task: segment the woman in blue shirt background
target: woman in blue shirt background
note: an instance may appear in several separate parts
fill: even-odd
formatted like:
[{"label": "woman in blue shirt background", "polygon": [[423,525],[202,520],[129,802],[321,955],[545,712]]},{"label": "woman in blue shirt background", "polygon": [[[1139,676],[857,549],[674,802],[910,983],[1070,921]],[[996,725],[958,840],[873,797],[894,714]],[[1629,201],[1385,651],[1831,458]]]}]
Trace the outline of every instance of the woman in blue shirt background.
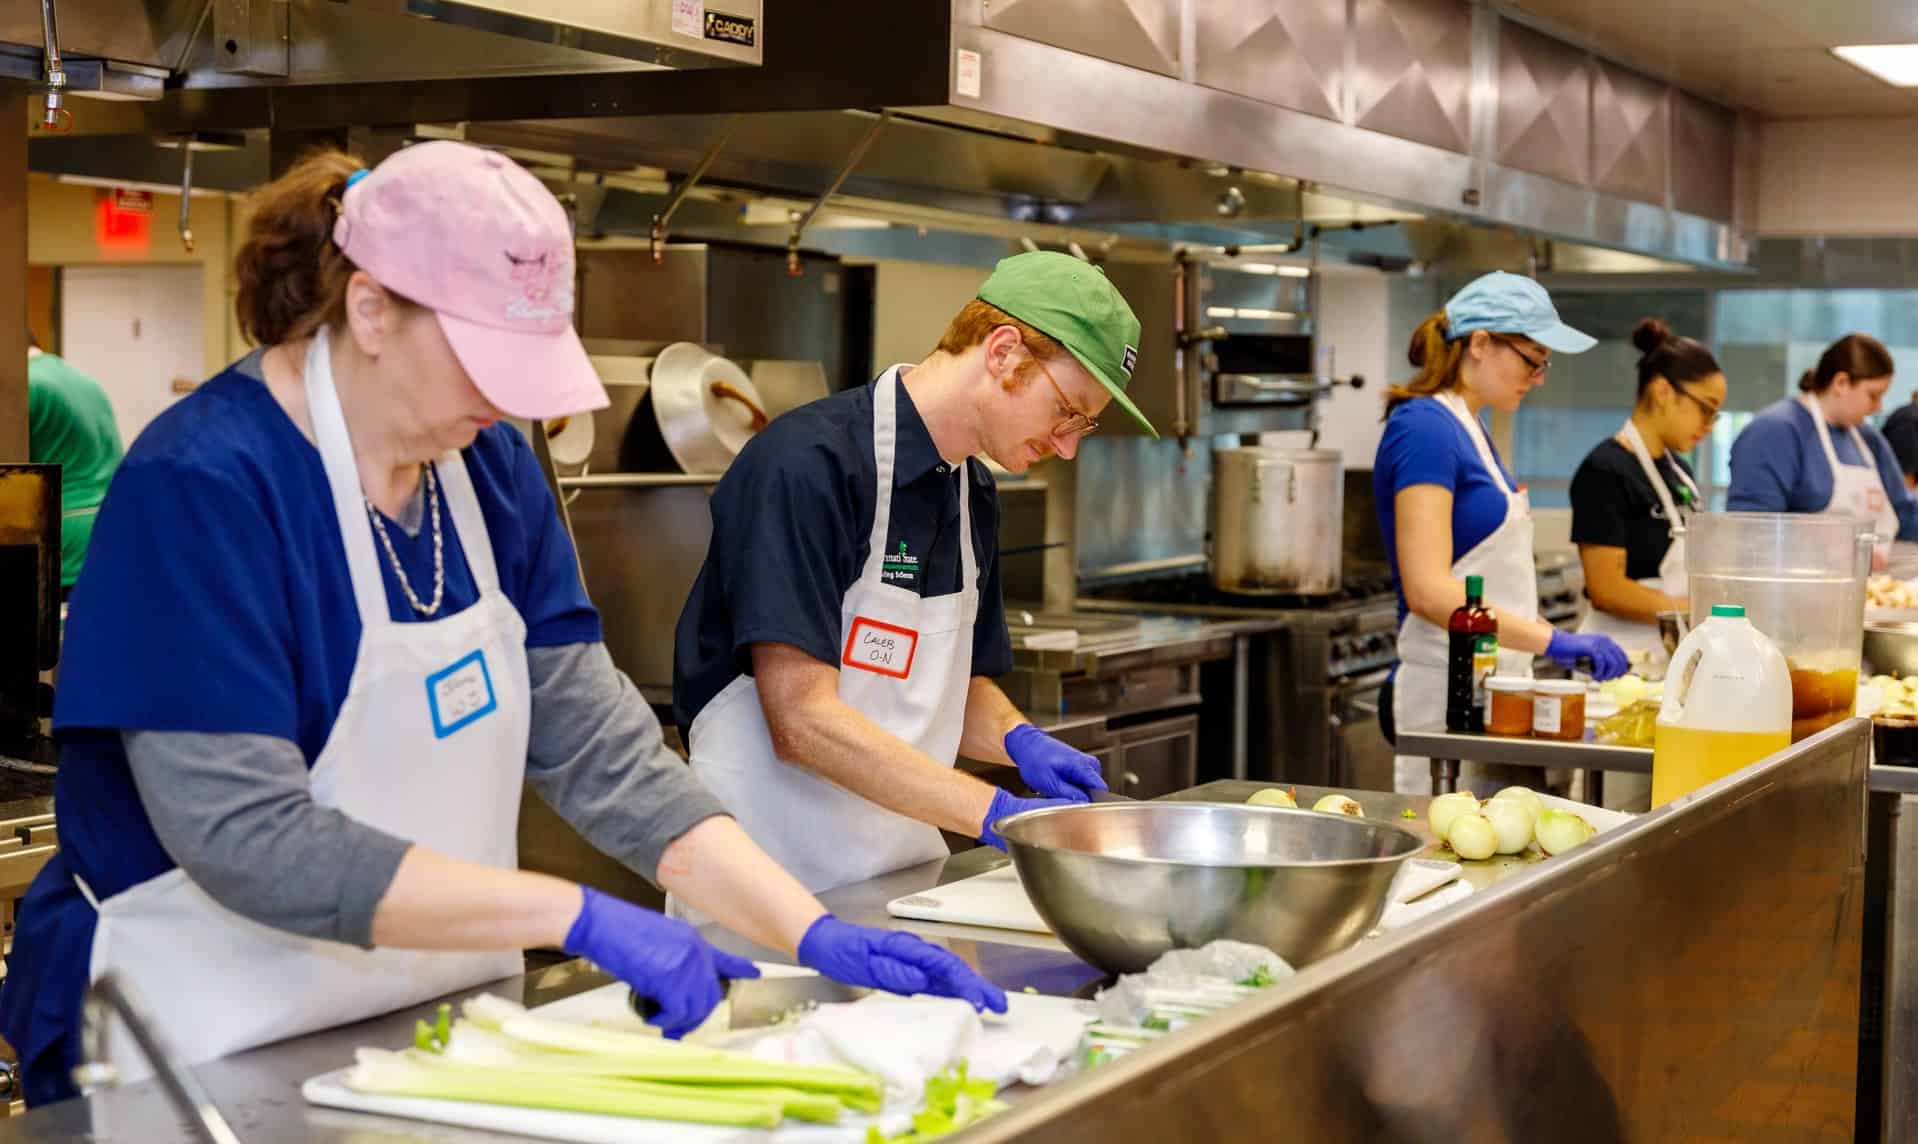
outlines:
[{"label": "woman in blue shirt background", "polygon": [[1854,332],[1834,342],[1799,380],[1800,395],[1777,402],[1758,413],[1732,445],[1727,510],[1843,514],[1872,524],[1878,536],[1875,566],[1884,567],[1893,539],[1918,539],[1918,500],[1906,489],[1900,464],[1886,439],[1865,420],[1878,412],[1895,372],[1892,356],[1880,340]]},{"label": "woman in blue shirt background", "polygon": [[[1601,680],[1624,673],[1627,656],[1610,637],[1564,632],[1539,618],[1532,521],[1528,497],[1499,457],[1479,417],[1485,409],[1514,413],[1526,395],[1543,383],[1552,352],[1583,353],[1595,339],[1562,323],[1545,289],[1529,278],[1496,271],[1465,286],[1415,331],[1407,356],[1418,375],[1387,393],[1386,424],[1374,467],[1374,487],[1383,538],[1399,598],[1398,668],[1380,709],[1390,739],[1399,727],[1423,730],[1443,728],[1446,702],[1447,622],[1465,599],[1464,577],[1483,576],[1486,605],[1499,615],[1499,673],[1530,676],[1534,656],[1543,653],[1570,670],[1584,658]],[[1414,794],[1430,790],[1429,759],[1399,756],[1394,767],[1397,790]],[[1467,763],[1460,784],[1492,794],[1504,777],[1490,769]]]}]

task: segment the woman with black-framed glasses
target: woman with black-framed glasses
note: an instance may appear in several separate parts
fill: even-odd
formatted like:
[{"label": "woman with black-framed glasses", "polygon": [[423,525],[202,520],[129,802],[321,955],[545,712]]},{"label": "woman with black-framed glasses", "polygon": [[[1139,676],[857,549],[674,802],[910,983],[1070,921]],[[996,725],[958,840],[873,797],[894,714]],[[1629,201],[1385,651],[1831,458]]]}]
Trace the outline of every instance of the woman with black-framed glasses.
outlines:
[{"label": "woman with black-framed glasses", "polygon": [[[1373,485],[1380,526],[1399,599],[1398,667],[1381,698],[1381,730],[1395,744],[1397,728],[1433,731],[1446,723],[1449,651],[1447,621],[1466,598],[1468,576],[1482,581],[1484,602],[1498,614],[1498,673],[1529,676],[1540,653],[1567,670],[1586,665],[1601,680],[1626,671],[1626,653],[1604,635],[1564,632],[1539,617],[1532,519],[1528,494],[1496,451],[1481,417],[1489,410],[1515,414],[1525,397],[1542,384],[1553,353],[1582,354],[1596,341],[1562,322],[1546,290],[1531,279],[1496,271],[1469,283],[1415,330],[1407,356],[1417,375],[1387,390],[1385,428],[1375,459]],[[1429,759],[1400,755],[1395,760],[1395,786],[1402,792],[1429,790]],[[1508,772],[1466,763],[1460,785],[1488,795],[1515,778]]]},{"label": "woman with black-framed glasses", "polygon": [[1647,318],[1638,323],[1632,342],[1642,353],[1637,366],[1637,399],[1631,414],[1617,433],[1596,445],[1578,468],[1571,487],[1572,539],[1578,546],[1591,608],[1580,630],[1609,634],[1629,652],[1647,653],[1660,646],[1656,613],[1686,608],[1685,520],[1702,499],[1690,469],[1679,454],[1692,451],[1708,433],[1727,397],[1727,380],[1710,351],[1696,340],[1674,334],[1661,319]]}]

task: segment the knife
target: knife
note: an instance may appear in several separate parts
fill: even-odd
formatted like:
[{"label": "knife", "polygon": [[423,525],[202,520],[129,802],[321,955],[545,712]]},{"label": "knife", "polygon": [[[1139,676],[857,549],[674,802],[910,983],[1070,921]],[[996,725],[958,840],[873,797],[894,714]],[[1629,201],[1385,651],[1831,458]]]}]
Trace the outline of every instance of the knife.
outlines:
[{"label": "knife", "polygon": [[1095,803],[1106,803],[1115,802],[1130,803],[1139,801],[1131,796],[1108,790],[1094,790],[1090,792],[1090,800]]},{"label": "knife", "polygon": [[[734,1029],[762,1028],[777,1024],[792,1014],[805,1012],[822,1004],[850,1002],[866,996],[871,990],[844,984],[822,975],[804,975],[735,979],[726,984],[726,997],[730,1012],[729,1026]],[[654,999],[629,990],[629,1006],[644,1021],[657,1015],[661,1007]]]}]

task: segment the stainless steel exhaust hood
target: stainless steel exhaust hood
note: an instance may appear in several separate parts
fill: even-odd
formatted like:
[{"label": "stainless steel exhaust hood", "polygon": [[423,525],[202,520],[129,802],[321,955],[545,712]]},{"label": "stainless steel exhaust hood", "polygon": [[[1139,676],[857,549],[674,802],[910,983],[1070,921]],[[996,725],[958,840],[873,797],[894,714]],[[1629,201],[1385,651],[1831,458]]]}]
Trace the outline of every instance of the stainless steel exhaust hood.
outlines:
[{"label": "stainless steel exhaust hood", "polygon": [[[54,0],[61,52],[70,70],[77,64],[163,70],[180,89],[254,87],[270,84],[356,84],[515,75],[563,75],[760,64],[765,43],[761,0],[703,2],[588,0]],[[42,54],[44,24],[40,4],[12,3],[0,10],[0,48],[11,46],[14,65],[22,53]],[[3,74],[22,75],[16,65]],[[391,121],[379,116],[360,123]]]},{"label": "stainless steel exhaust hood", "polygon": [[[587,172],[635,166],[688,171],[700,155],[657,129],[662,115],[689,127],[682,139],[709,138],[729,114],[747,118],[708,179],[785,194],[822,190],[850,154],[844,137],[864,129],[841,111],[892,112],[892,123],[846,185],[844,193],[1044,222],[1146,232],[1169,221],[1213,226],[1230,242],[1284,241],[1315,197],[1479,227],[1502,228],[1696,267],[1743,269],[1748,262],[1755,135],[1747,119],[1533,31],[1487,5],[1436,0],[840,0],[829,24],[805,0],[763,0],[761,67],[663,72],[583,65],[551,75],[502,74],[552,61],[536,54],[570,49],[432,23],[425,30],[525,45],[495,66],[474,55],[440,57],[432,78],[400,81],[425,52],[355,39],[342,14],[422,25],[406,13],[428,7],[469,20],[539,7],[531,0],[292,0],[295,29],[335,22],[322,60],[293,63],[291,86],[195,67],[187,86],[154,104],[96,108],[75,130],[108,133],[462,123],[470,138],[542,137]],[[892,141],[932,142],[917,164]],[[662,14],[681,5],[651,0],[630,6]],[[1157,212],[1167,196],[1178,199],[1174,218]]]}]

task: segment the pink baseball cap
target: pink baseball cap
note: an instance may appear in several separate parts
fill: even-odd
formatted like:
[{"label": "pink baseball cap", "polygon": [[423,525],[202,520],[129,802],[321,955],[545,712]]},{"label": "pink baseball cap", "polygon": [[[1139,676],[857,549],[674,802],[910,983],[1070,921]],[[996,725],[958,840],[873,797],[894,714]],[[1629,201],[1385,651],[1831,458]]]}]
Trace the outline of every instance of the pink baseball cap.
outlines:
[{"label": "pink baseball cap", "polygon": [[402,296],[434,311],[456,356],[483,396],[508,415],[539,421],[607,406],[608,397],[573,326],[575,264],[572,236],[564,208],[535,177],[504,156],[462,142],[432,141],[407,147],[349,181],[334,230],[334,242],[353,263]]}]

